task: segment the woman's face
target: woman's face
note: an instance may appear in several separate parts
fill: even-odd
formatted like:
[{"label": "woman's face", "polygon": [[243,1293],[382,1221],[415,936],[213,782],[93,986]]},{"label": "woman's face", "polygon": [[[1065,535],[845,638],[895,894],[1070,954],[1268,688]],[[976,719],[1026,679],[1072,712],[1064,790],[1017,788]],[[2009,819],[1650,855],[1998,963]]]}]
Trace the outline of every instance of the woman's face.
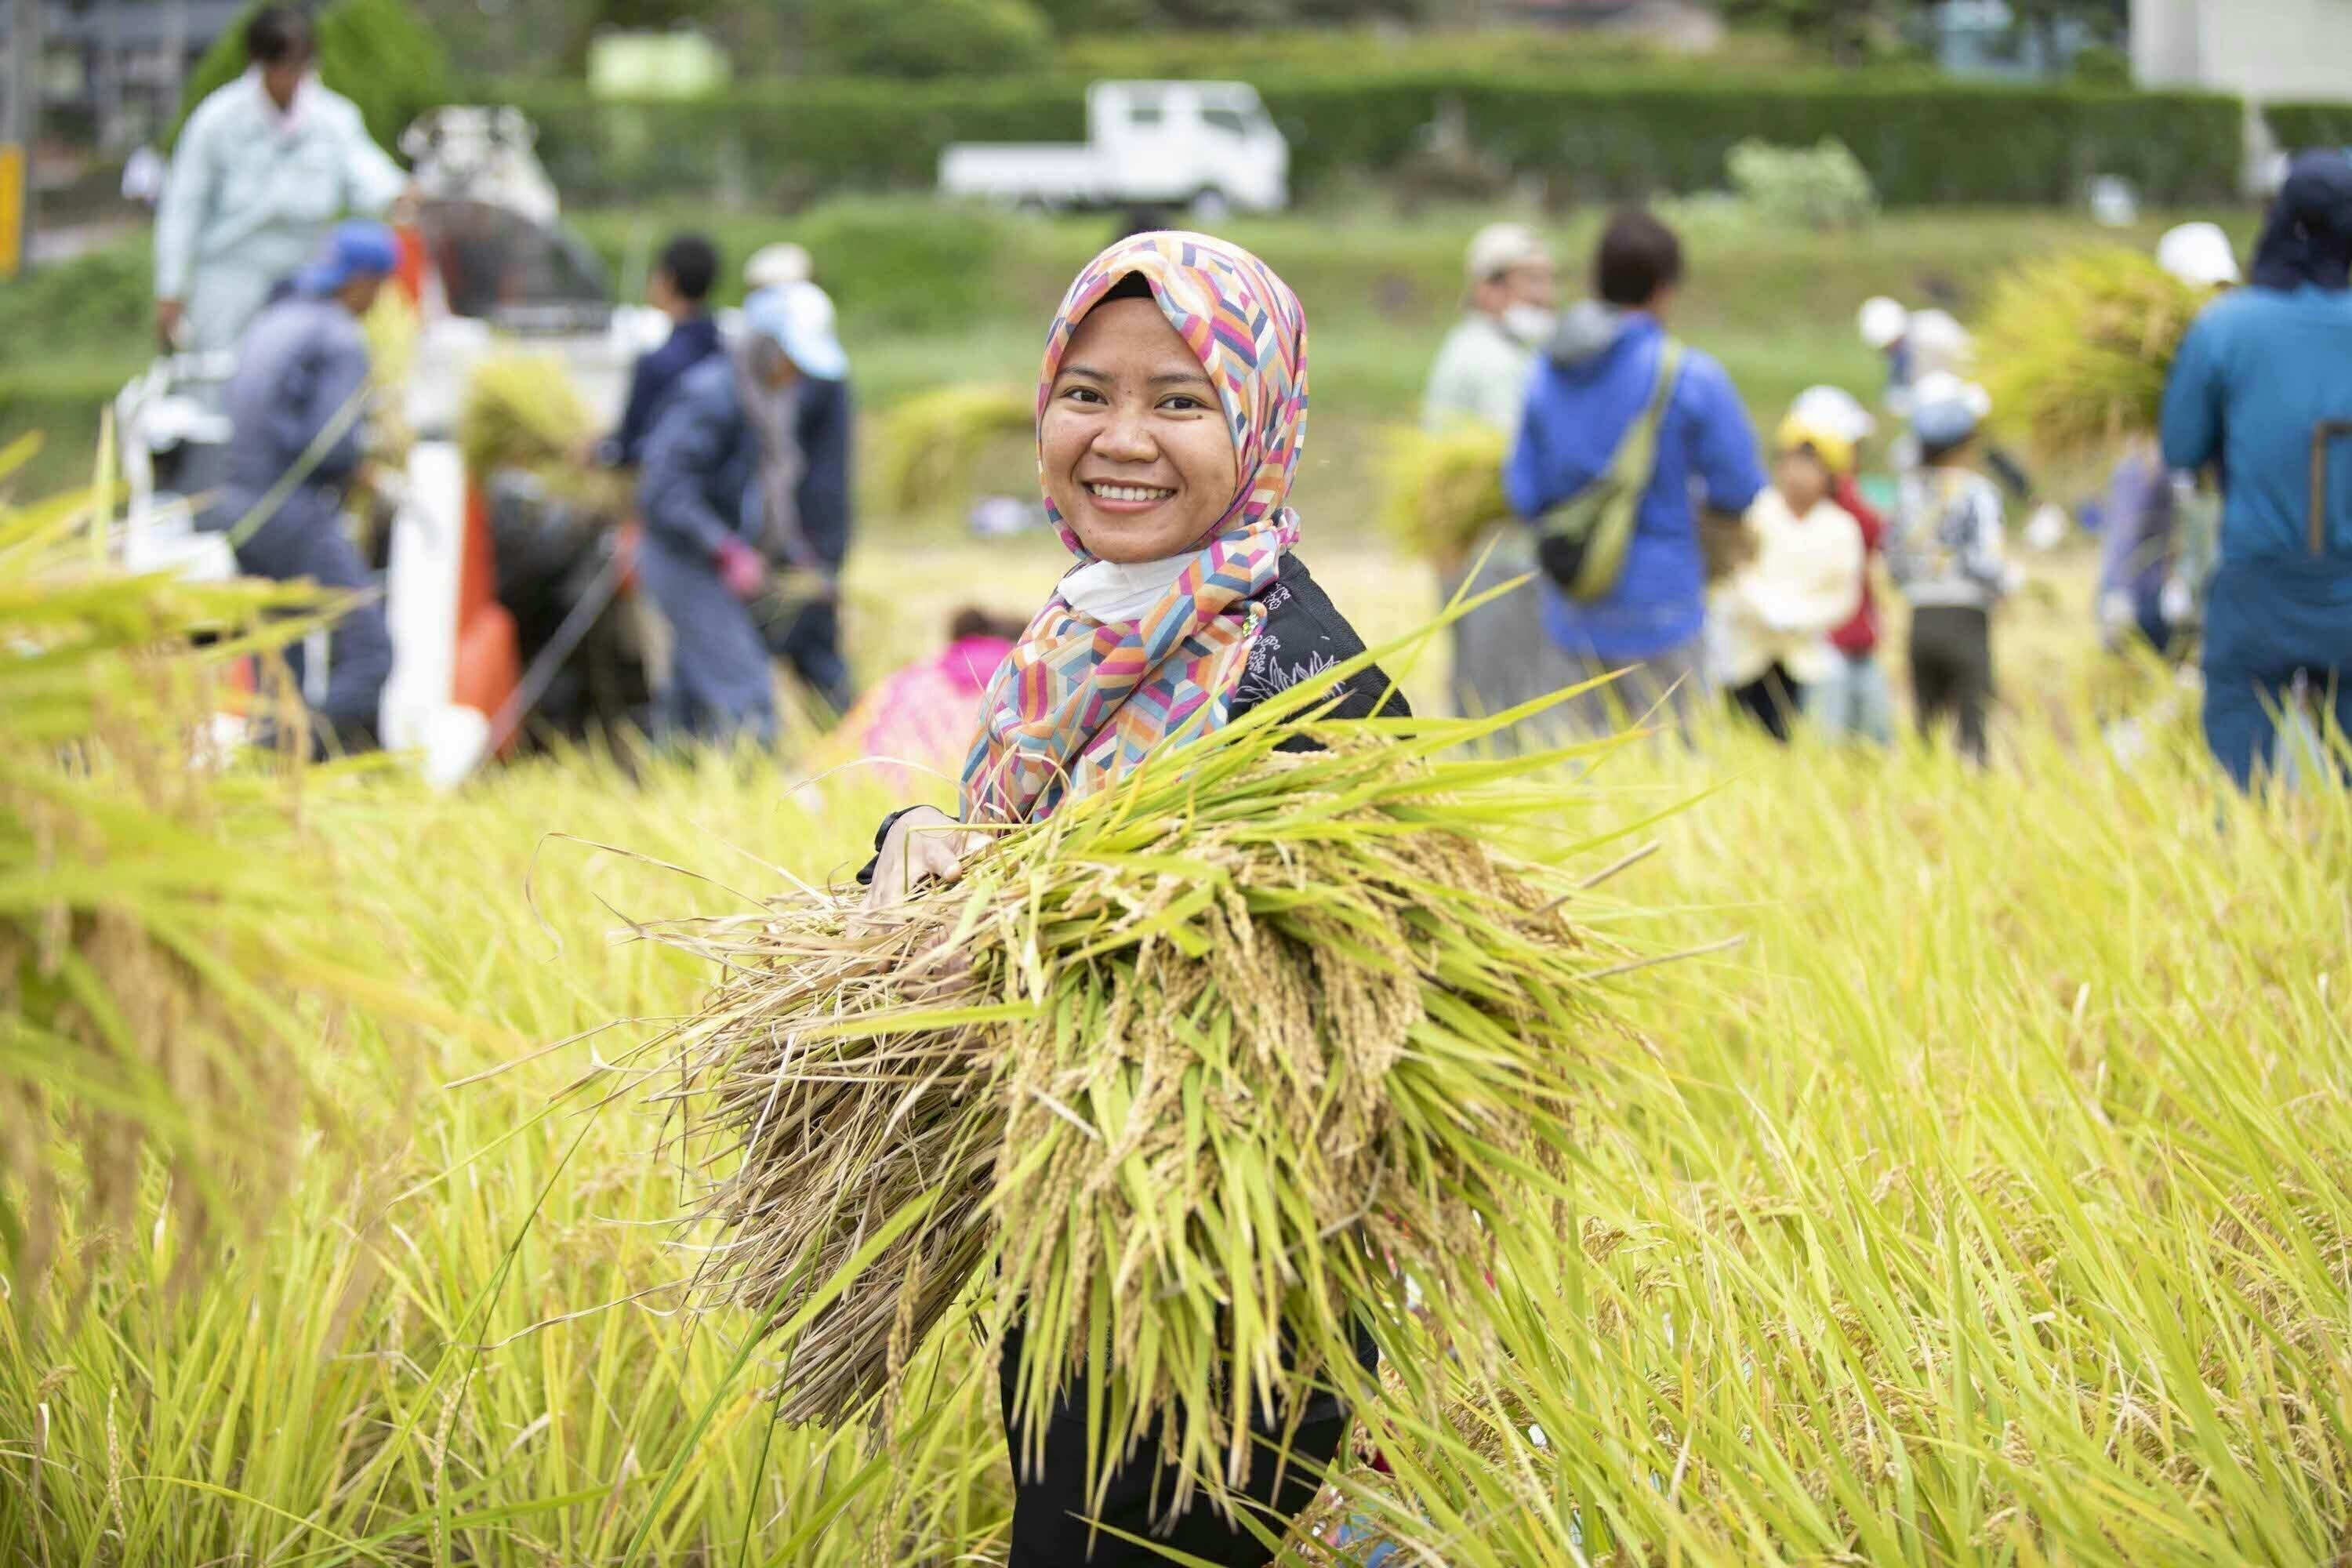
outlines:
[{"label": "woman's face", "polygon": [[1151,299],[1119,299],[1100,303],[1083,319],[1071,337],[1042,417],[1039,434],[1045,488],[1059,514],[1091,554],[1104,561],[1130,564],[1172,557],[1198,544],[1225,513],[1238,489],[1237,458],[1216,393],[1202,366]]}]

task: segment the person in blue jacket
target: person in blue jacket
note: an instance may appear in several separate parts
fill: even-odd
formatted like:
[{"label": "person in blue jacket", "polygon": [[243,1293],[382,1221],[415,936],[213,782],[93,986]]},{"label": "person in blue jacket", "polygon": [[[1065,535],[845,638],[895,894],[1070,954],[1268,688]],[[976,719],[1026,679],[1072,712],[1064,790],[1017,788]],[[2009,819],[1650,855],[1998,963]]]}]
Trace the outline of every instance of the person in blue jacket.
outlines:
[{"label": "person in blue jacket", "polygon": [[2203,723],[2210,749],[2241,788],[2273,763],[2276,712],[2304,675],[2329,698],[2338,731],[2352,731],[2352,154],[2326,149],[2299,154],[2267,218],[2246,287],[2208,307],[2191,325],[2173,365],[2162,410],[2161,440],[2166,465],[2185,471],[2217,464],[2224,498],[2218,555],[2205,609]]},{"label": "person in blue jacket", "polygon": [[[1664,702],[1680,727],[1701,695],[1706,675],[1702,646],[1707,573],[1698,506],[1733,519],[1743,513],[1767,483],[1752,428],[1738,394],[1718,363],[1702,352],[1686,350],[1658,431],[1655,463],[1620,578],[1609,594],[1589,603],[1572,602],[1548,581],[1539,583],[1548,635],[1590,674],[1622,669],[1620,679],[1563,707],[1570,722],[1602,733],[1623,713],[1640,717]],[[1570,309],[1536,367],[1504,477],[1508,502],[1530,521],[1601,477],[1655,390],[1669,315],[1685,270],[1678,238],[1649,214],[1629,211],[1612,220],[1600,243],[1594,267],[1595,299]]]},{"label": "person in blue jacket", "polygon": [[[233,432],[224,453],[222,487],[204,522],[228,532],[241,572],[278,580],[310,579],[328,587],[356,590],[373,587],[373,577],[341,525],[344,490],[363,465],[369,353],[360,322],[397,263],[392,230],[372,220],[351,220],[333,230],[314,258],[249,324],[237,346],[236,367],[224,395]],[[301,647],[289,652],[294,675],[309,692],[318,746],[360,751],[378,744],[379,707],[393,652],[382,604],[373,598],[347,611],[331,627],[323,683],[305,665]]]},{"label": "person in blue jacket", "polygon": [[631,468],[640,465],[645,443],[661,403],[688,370],[721,350],[720,332],[709,307],[709,296],[720,266],[719,254],[712,242],[699,234],[686,233],[670,238],[656,260],[646,288],[648,302],[673,321],[672,331],[661,346],[639,357],[635,365],[621,422],[613,434],[596,444],[593,456],[600,466]]}]

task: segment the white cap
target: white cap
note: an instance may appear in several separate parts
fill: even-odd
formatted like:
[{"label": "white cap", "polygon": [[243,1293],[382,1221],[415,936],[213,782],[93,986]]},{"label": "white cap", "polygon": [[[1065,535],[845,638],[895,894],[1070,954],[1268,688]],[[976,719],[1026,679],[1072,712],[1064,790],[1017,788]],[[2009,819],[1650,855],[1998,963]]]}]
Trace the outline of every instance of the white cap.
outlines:
[{"label": "white cap", "polygon": [[1790,411],[1790,418],[1819,426],[1857,445],[1874,435],[1877,422],[1860,401],[1843,388],[1822,384],[1806,389],[1794,400]]},{"label": "white cap", "polygon": [[1903,338],[1908,327],[1909,313],[1900,302],[1880,295],[1865,300],[1860,310],[1858,322],[1862,341],[1871,349],[1883,352]]},{"label": "white cap", "polygon": [[2155,253],[2158,265],[2173,277],[2195,288],[2209,289],[2237,285],[2242,279],[2235,254],[2227,235],[2219,226],[2209,222],[2195,222],[2179,225],[2162,235]]},{"label": "white cap", "polygon": [[1492,279],[1521,267],[1552,265],[1550,249],[1532,229],[1518,223],[1500,222],[1484,226],[1472,239],[1465,257],[1465,275],[1472,287]]},{"label": "white cap", "polygon": [[786,285],[809,281],[813,275],[813,262],[808,251],[797,243],[781,242],[764,247],[752,254],[745,263],[745,282],[750,289],[779,288]]},{"label": "white cap", "polygon": [[1970,368],[1975,354],[1972,336],[1954,317],[1942,310],[1929,309],[1910,313],[1906,336],[1909,349],[1911,374],[1915,380],[1941,371],[1961,376]]},{"label": "white cap", "polygon": [[803,282],[754,290],[744,301],[741,317],[747,329],[777,342],[802,373],[820,380],[837,381],[847,375],[848,361],[836,335],[835,306],[824,291],[813,283]]}]

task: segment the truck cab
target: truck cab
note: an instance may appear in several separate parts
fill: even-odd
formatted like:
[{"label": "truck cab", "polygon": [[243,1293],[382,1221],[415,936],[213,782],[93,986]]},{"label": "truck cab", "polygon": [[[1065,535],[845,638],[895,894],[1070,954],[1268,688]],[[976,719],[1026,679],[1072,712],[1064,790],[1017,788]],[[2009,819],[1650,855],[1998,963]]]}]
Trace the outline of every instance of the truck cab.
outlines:
[{"label": "truck cab", "polygon": [[1094,82],[1087,93],[1088,140],[1084,145],[962,143],[949,147],[941,158],[940,184],[943,194],[1056,210],[1123,205],[1176,205],[1208,222],[1234,210],[1273,211],[1286,205],[1289,148],[1252,86],[1236,81],[1113,81]]}]

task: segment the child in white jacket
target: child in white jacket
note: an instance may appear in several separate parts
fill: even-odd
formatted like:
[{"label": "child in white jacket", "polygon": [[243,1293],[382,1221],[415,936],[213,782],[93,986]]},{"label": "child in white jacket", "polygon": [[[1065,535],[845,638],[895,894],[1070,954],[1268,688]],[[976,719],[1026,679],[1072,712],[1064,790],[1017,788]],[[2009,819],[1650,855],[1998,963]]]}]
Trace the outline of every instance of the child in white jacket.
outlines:
[{"label": "child in white jacket", "polygon": [[1863,531],[1857,521],[1832,499],[1838,466],[1851,457],[1846,438],[1791,418],[1780,427],[1771,484],[1753,503],[1746,520],[1754,548],[1749,560],[1711,593],[1708,623],[1716,674],[1737,711],[1749,716],[1777,741],[1787,742],[1807,683],[1828,678],[1837,658],[1827,635],[1853,616],[1861,600],[1867,562]]}]

